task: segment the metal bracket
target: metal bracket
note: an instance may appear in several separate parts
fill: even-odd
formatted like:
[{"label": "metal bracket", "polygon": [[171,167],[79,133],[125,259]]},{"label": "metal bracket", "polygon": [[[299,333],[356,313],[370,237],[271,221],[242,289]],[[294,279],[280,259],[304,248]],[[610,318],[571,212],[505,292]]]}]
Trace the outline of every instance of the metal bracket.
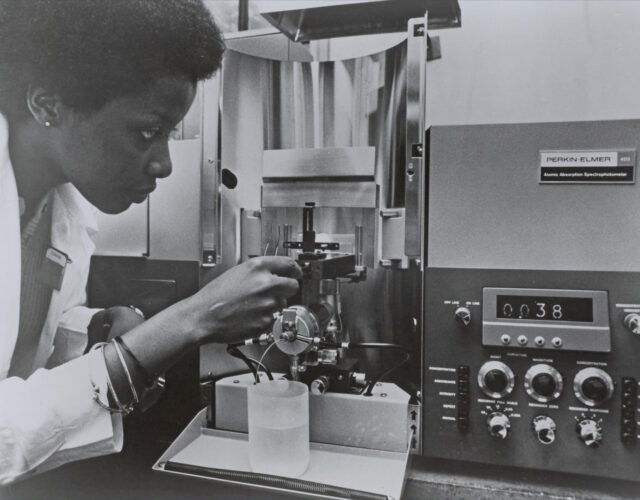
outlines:
[{"label": "metal bracket", "polygon": [[405,208],[397,208],[395,209],[383,209],[380,211],[381,223],[381,230],[380,235],[382,241],[381,256],[379,263],[381,267],[388,268],[395,266],[401,269],[407,269],[409,266],[409,262],[405,252]]},{"label": "metal bracket", "polygon": [[203,250],[202,257],[202,267],[214,267],[218,262],[216,250]]},{"label": "metal bracket", "polygon": [[[339,250],[340,246],[339,243],[329,242],[315,242],[313,247],[317,250]],[[291,241],[285,241],[282,246],[286,249],[303,249],[303,242]]]},{"label": "metal bracket", "polygon": [[[287,308],[282,311],[282,336],[286,338],[287,341],[292,342],[295,338],[297,334],[296,322],[297,320],[297,314],[296,309],[291,308]],[[285,335],[285,333],[291,333],[292,335]],[[283,340],[282,338],[278,340]]]},{"label": "metal bracket", "polygon": [[240,215],[240,237],[241,257],[243,262],[252,257],[263,255],[264,251],[262,247],[261,236],[262,236],[261,219],[261,214],[260,210],[246,209],[242,208]]}]

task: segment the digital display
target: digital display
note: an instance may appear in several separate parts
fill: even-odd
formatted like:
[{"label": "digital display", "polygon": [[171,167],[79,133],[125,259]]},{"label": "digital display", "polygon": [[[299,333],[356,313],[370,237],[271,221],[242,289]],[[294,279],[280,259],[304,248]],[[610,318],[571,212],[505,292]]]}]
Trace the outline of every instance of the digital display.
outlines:
[{"label": "digital display", "polygon": [[561,297],[526,296],[518,295],[497,295],[497,309],[496,318],[530,320],[579,322],[593,322],[593,298]]}]

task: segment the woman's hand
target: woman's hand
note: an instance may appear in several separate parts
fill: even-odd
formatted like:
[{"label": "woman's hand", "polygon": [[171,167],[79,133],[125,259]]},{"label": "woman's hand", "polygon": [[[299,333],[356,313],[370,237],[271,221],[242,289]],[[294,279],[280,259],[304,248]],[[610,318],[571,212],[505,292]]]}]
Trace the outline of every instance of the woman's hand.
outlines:
[{"label": "woman's hand", "polygon": [[[298,279],[302,277],[302,272],[293,259],[285,257],[258,257],[232,268],[205,286],[194,295],[177,303],[158,313],[123,336],[129,349],[148,373],[163,373],[186,351],[207,342],[231,343],[255,336],[269,330],[274,322],[273,313],[284,308],[287,299],[298,291]],[[107,345],[104,354],[116,393],[128,394],[128,382],[123,373],[113,345]],[[144,379],[136,376],[134,383],[139,394],[144,390]]]},{"label": "woman's hand", "polygon": [[200,343],[209,342],[229,343],[255,336],[271,328],[274,320],[273,313],[282,309],[286,304],[286,300],[297,292],[299,283],[295,280],[302,278],[302,271],[292,258],[285,257],[257,257],[230,269],[204,287],[195,295],[184,301],[187,314],[193,321],[192,326]]}]

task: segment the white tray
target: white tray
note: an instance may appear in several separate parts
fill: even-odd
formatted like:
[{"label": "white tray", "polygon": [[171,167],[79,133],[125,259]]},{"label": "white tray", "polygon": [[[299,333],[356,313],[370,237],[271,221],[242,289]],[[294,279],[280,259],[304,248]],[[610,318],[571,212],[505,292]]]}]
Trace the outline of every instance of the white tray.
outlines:
[{"label": "white tray", "polygon": [[301,477],[293,478],[252,473],[248,457],[247,434],[206,428],[206,409],[202,409],[154,465],[153,469],[161,472],[201,478],[219,482],[240,484],[254,488],[290,493],[295,496],[336,499],[369,500],[400,500],[403,490],[409,458],[409,450],[402,453],[315,443],[311,443],[309,468]]}]

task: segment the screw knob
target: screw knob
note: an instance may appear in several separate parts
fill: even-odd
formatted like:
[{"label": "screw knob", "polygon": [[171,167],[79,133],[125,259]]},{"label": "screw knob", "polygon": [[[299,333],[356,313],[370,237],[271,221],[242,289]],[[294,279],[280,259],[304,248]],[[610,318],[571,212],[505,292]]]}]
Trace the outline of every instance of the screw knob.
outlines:
[{"label": "screw knob", "polygon": [[310,391],[313,394],[320,395],[326,393],[329,387],[329,378],[325,376],[321,376],[311,382]]},{"label": "screw knob", "polygon": [[625,316],[624,321],[625,326],[629,329],[632,333],[640,335],[640,314],[634,313],[630,313]]},{"label": "screw knob", "polygon": [[543,444],[550,444],[555,441],[556,433],[556,426],[555,422],[551,417],[541,415],[534,418],[533,423],[533,428],[539,441]]}]

